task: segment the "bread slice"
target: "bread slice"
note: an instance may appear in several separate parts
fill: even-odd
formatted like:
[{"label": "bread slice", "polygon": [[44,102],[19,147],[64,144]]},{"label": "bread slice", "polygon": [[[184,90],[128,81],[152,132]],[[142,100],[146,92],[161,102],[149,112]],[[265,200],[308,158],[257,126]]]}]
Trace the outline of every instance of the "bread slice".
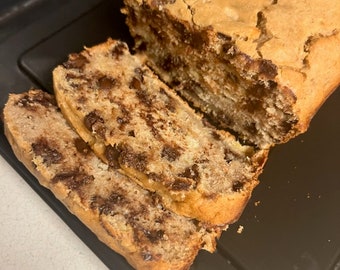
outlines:
[{"label": "bread slice", "polygon": [[127,44],[109,39],[108,41],[83,51],[78,54],[71,54],[68,61],[54,70],[53,75],[55,93],[58,104],[65,116],[84,140],[91,146],[96,154],[109,165],[132,178],[143,187],[160,195],[166,207],[179,214],[200,220],[208,224],[222,226],[237,220],[258,182],[257,178],[267,158],[267,150],[257,150],[249,146],[243,146],[230,134],[211,127],[170,89],[156,77],[143,62],[143,56],[130,55]]},{"label": "bread slice", "polygon": [[67,124],[59,110],[55,105],[54,98],[48,94],[39,90],[30,90],[29,92],[11,95],[4,109],[4,115],[5,133],[17,157],[37,178],[41,184],[51,190],[67,207],[74,214],[98,236],[105,243],[114,250],[124,256],[135,269],[155,270],[188,269],[199,250],[203,248],[212,252],[215,248],[215,238],[220,236],[220,228],[210,228],[209,232],[196,221],[175,214],[163,208],[162,198],[153,193],[146,191],[125,176],[100,161],[93,153],[86,144]]},{"label": "bread slice", "polygon": [[324,1],[318,0],[302,1],[288,0],[282,1],[260,0],[250,1],[238,0],[234,1],[220,0],[124,0],[126,6],[124,10],[130,30],[136,41],[136,49],[147,54],[149,66],[166,82],[178,91],[180,95],[210,117],[211,122],[223,128],[232,130],[244,141],[262,148],[268,148],[275,144],[284,142],[306,130],[314,114],[340,82],[340,1]]}]

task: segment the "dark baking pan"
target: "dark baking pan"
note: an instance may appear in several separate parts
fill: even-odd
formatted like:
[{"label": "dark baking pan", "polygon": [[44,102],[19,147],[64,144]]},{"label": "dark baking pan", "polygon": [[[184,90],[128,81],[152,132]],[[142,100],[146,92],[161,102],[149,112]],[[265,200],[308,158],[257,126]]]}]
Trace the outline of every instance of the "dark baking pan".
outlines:
[{"label": "dark baking pan", "polygon": [[[251,200],[239,221],[222,234],[216,254],[201,251],[191,268],[197,270],[209,269],[220,270],[273,270],[305,270],[331,270],[340,269],[340,136],[340,91],[336,91],[327,101],[313,120],[309,131],[286,144],[278,146],[272,151],[264,171],[260,178],[261,184],[256,188]],[[109,37],[126,41],[129,45],[133,44],[124,21],[124,16],[120,14],[121,0],[53,1],[53,0],[22,1],[4,1],[0,5],[0,106],[3,107],[9,92],[23,92],[34,86],[52,92],[52,81],[51,72],[55,66],[63,62],[69,53],[81,51],[84,46],[90,46],[104,41]],[[2,123],[0,129],[0,153],[28,183],[110,269],[131,269],[124,259],[103,244],[47,190],[39,185],[37,181],[17,160],[11,150],[3,133]],[[1,14],[6,14],[5,20],[1,20]],[[12,9],[15,2],[18,8]]]}]

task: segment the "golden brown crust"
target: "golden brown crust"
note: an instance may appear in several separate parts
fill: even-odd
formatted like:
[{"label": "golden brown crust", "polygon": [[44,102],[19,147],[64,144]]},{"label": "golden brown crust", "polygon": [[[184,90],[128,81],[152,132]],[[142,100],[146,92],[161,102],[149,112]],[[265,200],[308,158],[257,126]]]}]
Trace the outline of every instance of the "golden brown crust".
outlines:
[{"label": "golden brown crust", "polygon": [[[56,68],[53,73],[55,93],[59,106],[66,117],[84,140],[90,144],[98,156],[111,166],[115,167],[144,187],[159,194],[168,208],[179,214],[198,219],[212,225],[224,225],[235,221],[240,215],[257,183],[257,178],[266,160],[267,151],[256,151],[251,147],[241,145],[229,134],[204,125],[200,117],[170,89],[164,84],[135,56],[131,56],[125,43],[109,40],[107,42],[85,50],[77,55],[73,54],[65,64]],[[74,68],[74,62],[83,61],[81,68]],[[111,53],[119,51],[119,55]]]},{"label": "golden brown crust", "polygon": [[203,247],[213,252],[215,237],[219,237],[220,233],[219,229],[207,231],[197,223],[168,211],[162,207],[161,199],[142,189],[124,176],[113,170],[109,170],[92,152],[88,150],[77,135],[68,125],[56,107],[49,102],[53,99],[46,93],[36,90],[32,90],[27,93],[11,95],[5,107],[4,112],[5,133],[18,159],[36,176],[40,183],[51,190],[67,207],[75,215],[97,235],[99,239],[126,258],[131,265],[138,269],[188,269],[192,263],[197,253]]},{"label": "golden brown crust", "polygon": [[300,123],[299,123],[301,131],[306,131],[312,118],[325,101],[330,96],[340,83],[340,50],[336,49],[340,47],[340,25],[338,30],[331,35],[327,36],[315,36],[310,42],[308,55],[305,60],[308,66],[300,72],[292,74],[292,72],[283,68],[281,70],[281,75],[278,80],[294,89],[297,100],[294,108],[300,119]]}]

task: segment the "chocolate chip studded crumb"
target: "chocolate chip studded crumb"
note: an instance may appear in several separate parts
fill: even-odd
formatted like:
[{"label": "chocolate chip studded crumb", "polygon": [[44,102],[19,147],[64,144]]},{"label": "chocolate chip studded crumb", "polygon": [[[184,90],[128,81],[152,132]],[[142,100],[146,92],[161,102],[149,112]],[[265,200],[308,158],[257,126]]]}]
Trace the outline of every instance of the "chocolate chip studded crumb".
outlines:
[{"label": "chocolate chip studded crumb", "polygon": [[179,158],[181,154],[181,150],[178,146],[166,144],[163,147],[161,154],[161,157],[166,159],[171,162],[173,162]]},{"label": "chocolate chip studded crumb", "polygon": [[47,95],[43,92],[38,92],[40,93],[35,93],[35,95],[25,95],[20,99],[16,102],[16,105],[23,107],[31,111],[35,111],[36,109],[37,104],[39,104],[47,108],[52,105],[54,105],[56,104],[55,99],[48,95]]},{"label": "chocolate chip studded crumb", "polygon": [[48,141],[44,138],[41,138],[34,143],[32,143],[32,148],[35,155],[40,156],[43,158],[43,162],[48,166],[52,165],[50,164],[55,164],[60,163],[63,157],[61,153],[54,149],[50,146]]}]

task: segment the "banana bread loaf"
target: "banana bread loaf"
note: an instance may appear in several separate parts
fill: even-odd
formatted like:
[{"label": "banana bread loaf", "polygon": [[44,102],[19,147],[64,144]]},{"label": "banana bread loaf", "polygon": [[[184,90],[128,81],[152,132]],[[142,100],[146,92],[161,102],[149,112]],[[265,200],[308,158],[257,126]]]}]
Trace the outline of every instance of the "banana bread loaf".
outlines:
[{"label": "banana bread loaf", "polygon": [[120,41],[108,40],[107,42],[87,49],[78,54],[71,54],[68,61],[56,68],[53,73],[54,86],[57,102],[64,115],[80,135],[93,149],[98,156],[112,167],[129,176],[146,189],[153,191],[162,197],[165,206],[176,213],[196,219],[211,225],[223,226],[237,220],[248,200],[253,189],[258,183],[257,178],[267,158],[267,150],[257,150],[250,146],[243,146],[229,133],[213,128],[170,89],[156,77],[145,64],[142,55],[131,56],[126,44]]},{"label": "banana bread loaf", "polygon": [[282,1],[264,0],[247,1],[241,0],[232,1],[224,0],[124,0],[126,6],[124,10],[130,30],[136,41],[136,49],[145,52],[148,57],[148,63],[157,74],[202,112],[209,116],[211,122],[223,128],[231,130],[245,142],[263,148],[267,148],[275,144],[284,142],[307,129],[311,119],[321,105],[340,82],[340,2],[315,0],[305,1],[286,0]]},{"label": "banana bread loaf", "polygon": [[57,107],[53,97],[46,93],[38,90],[32,90],[26,93],[10,95],[9,99],[4,109],[4,115],[5,133],[18,159],[35,175],[42,185],[50,189],[55,195],[60,200],[107,245],[125,257],[131,265],[137,269],[150,270],[189,269],[198,251],[203,248],[212,252],[215,248],[215,238],[220,236],[220,228],[205,229],[199,222],[177,215],[163,207],[162,199],[154,193],[145,190],[123,175],[103,163],[93,153],[86,144],[68,125]]}]

